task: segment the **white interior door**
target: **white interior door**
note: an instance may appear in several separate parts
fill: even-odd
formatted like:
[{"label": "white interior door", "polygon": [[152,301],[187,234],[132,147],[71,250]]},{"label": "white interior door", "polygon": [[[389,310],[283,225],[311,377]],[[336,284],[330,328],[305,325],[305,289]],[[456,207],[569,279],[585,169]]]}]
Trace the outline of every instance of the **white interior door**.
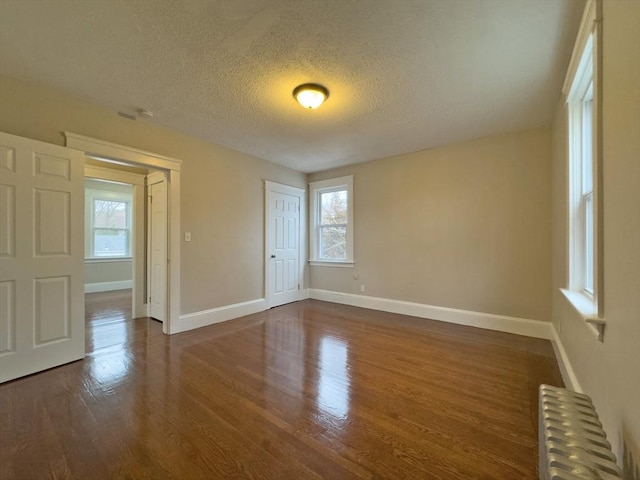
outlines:
[{"label": "white interior door", "polygon": [[266,293],[269,307],[277,306],[299,300],[302,280],[301,275],[301,239],[300,231],[301,207],[304,191],[296,188],[267,182],[267,192],[266,197],[267,211],[266,230],[267,246],[266,250],[267,258]]},{"label": "white interior door", "polygon": [[7,134],[0,132],[0,381],[6,381],[83,358],[85,353],[83,208],[84,196],[84,156],[83,152]]},{"label": "white interior door", "polygon": [[167,265],[168,261],[167,240],[167,183],[163,173],[155,173],[148,176],[149,194],[151,198],[151,203],[149,219],[150,276],[149,280],[150,306],[150,316],[163,322],[166,320],[167,310]]}]

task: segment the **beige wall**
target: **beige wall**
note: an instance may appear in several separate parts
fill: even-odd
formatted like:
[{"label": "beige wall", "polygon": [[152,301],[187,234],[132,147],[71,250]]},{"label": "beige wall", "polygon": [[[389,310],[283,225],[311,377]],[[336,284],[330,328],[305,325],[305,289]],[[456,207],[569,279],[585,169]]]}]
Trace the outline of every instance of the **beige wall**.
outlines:
[{"label": "beige wall", "polygon": [[550,208],[550,129],[542,128],[523,132],[476,140],[461,144],[384,159],[310,175],[309,180],[314,181],[350,174],[354,175],[355,268],[310,267],[310,287],[359,294],[361,285],[365,285],[365,295],[446,307],[546,321],[550,320],[551,237]]},{"label": "beige wall", "polygon": [[182,293],[181,313],[189,313],[264,297],[264,226],[264,179],[299,187],[305,187],[306,176],[298,172],[164,128],[155,123],[127,120],[110,111],[56,91],[0,76],[0,131],[61,145],[64,141],[61,132],[65,130],[177,158],[183,160],[181,210],[182,231],[189,231],[193,234],[191,243],[182,243]]},{"label": "beige wall", "polygon": [[102,262],[85,262],[85,285],[90,284],[119,281],[131,281],[133,277],[133,268],[131,259],[114,261]]},{"label": "beige wall", "polygon": [[634,452],[636,464],[640,459],[640,1],[606,0],[603,5],[603,159],[604,243],[604,305],[607,324],[604,341],[600,342],[557,290],[567,284],[566,174],[567,162],[566,110],[559,108],[553,127],[553,280],[552,303],[553,321],[582,389],[593,398],[602,421],[619,459],[626,457],[626,478],[640,478],[637,470],[631,475],[630,452]]}]

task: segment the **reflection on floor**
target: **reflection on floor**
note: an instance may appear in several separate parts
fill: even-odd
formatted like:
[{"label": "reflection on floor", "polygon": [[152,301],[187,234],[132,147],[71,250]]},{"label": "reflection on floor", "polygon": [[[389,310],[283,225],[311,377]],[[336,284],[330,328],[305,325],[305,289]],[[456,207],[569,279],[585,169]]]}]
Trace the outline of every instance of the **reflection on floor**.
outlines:
[{"label": "reflection on floor", "polygon": [[101,349],[120,346],[134,341],[144,336],[162,334],[162,323],[146,318],[132,319],[132,293],[131,289],[113,291],[85,294],[86,348],[87,355],[93,353]]},{"label": "reflection on floor", "polygon": [[549,341],[311,300],[299,302],[220,324],[170,336],[161,334],[161,324],[146,318],[131,321],[127,294],[112,293],[112,305],[103,314],[92,313],[92,297],[87,302],[87,336],[91,353],[83,360],[0,385],[0,478],[151,479],[433,479],[536,479],[538,384],[563,385]]}]

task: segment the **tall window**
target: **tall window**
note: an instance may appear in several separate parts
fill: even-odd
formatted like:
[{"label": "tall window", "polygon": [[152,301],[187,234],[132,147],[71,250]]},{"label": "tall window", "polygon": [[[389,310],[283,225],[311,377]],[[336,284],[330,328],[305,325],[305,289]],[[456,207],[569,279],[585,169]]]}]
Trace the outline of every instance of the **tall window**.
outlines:
[{"label": "tall window", "polygon": [[93,221],[92,230],[93,247],[92,252],[92,257],[120,257],[128,255],[129,233],[129,219],[130,213],[129,202],[123,201],[106,200],[94,198],[92,208]]},{"label": "tall window", "polygon": [[583,217],[581,234],[584,240],[580,253],[581,260],[584,265],[584,274],[583,287],[586,293],[593,296],[594,290],[594,230],[593,165],[593,85],[592,81],[585,96],[581,101],[582,117],[582,141],[583,145],[581,158],[582,162],[582,174],[580,208]]},{"label": "tall window", "polygon": [[569,269],[568,288],[562,292],[587,321],[593,321],[602,316],[601,302],[598,303],[600,270],[597,253],[601,240],[598,235],[598,145],[598,118],[599,100],[597,95],[596,28],[594,3],[590,6],[589,14],[581,30],[585,34],[578,38],[570,66],[564,89],[567,99],[569,155],[568,195]]},{"label": "tall window", "polygon": [[594,243],[595,239],[594,222],[594,135],[593,56],[593,37],[589,36],[586,42],[567,97],[569,125],[569,162],[570,166],[569,187],[570,233],[570,289],[584,294],[592,298],[594,294]]},{"label": "tall window", "polygon": [[311,222],[310,227],[311,263],[316,264],[326,263],[331,264],[353,264],[353,176],[349,176],[329,180],[310,183]]},{"label": "tall window", "polygon": [[110,191],[106,189],[85,189],[85,257],[89,259],[98,259],[131,257],[132,195],[121,191]]}]

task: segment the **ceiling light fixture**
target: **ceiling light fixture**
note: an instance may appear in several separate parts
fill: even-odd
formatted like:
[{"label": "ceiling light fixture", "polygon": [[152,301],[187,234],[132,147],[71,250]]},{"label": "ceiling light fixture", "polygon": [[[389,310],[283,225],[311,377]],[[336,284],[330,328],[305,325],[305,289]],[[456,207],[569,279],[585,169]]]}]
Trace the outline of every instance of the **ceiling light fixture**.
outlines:
[{"label": "ceiling light fixture", "polygon": [[294,98],[306,109],[317,109],[329,96],[329,92],[327,88],[318,84],[308,83],[297,86],[293,91]]}]

